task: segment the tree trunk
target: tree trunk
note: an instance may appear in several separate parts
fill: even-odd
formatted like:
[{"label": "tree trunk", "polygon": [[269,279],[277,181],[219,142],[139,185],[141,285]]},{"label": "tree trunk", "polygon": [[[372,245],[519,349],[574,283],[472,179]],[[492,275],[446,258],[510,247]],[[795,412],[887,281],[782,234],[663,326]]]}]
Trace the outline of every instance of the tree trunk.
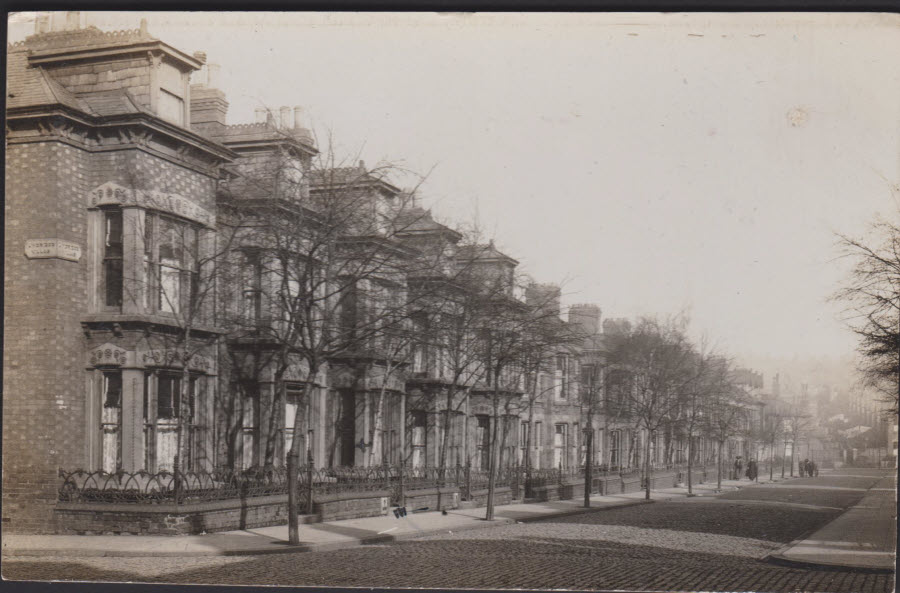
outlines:
[{"label": "tree trunk", "polygon": [[499,390],[498,379],[499,373],[495,373],[493,398],[492,407],[492,425],[491,429],[492,433],[490,452],[488,484],[488,492],[487,496],[485,520],[491,521],[494,517],[494,497],[496,469],[497,471],[498,427],[497,425],[499,413]]},{"label": "tree trunk", "polygon": [[[288,467],[288,508],[289,544],[299,544],[299,485],[298,481],[300,462],[300,436],[303,429],[301,415],[297,413],[294,420],[293,438],[289,454],[290,460]],[[307,425],[309,421],[309,404],[311,399],[312,385],[318,375],[318,365],[310,364],[303,390],[303,396],[306,406]],[[307,450],[312,446],[309,442],[309,433],[303,440],[307,442]]]},{"label": "tree trunk", "polygon": [[644,453],[645,481],[645,499],[650,500],[650,475],[651,477],[650,462],[651,440],[652,431],[648,427],[647,432],[647,439],[644,448]]},{"label": "tree trunk", "polygon": [[592,466],[593,460],[592,456],[593,442],[592,415],[588,414],[587,431],[587,448],[585,458],[585,473],[584,496],[584,508],[590,508],[590,497],[592,489]]},{"label": "tree trunk", "polygon": [[790,476],[793,477],[794,475],[794,463],[795,459],[796,441],[796,437],[795,437],[792,443],[791,452],[791,459]]},{"label": "tree trunk", "polygon": [[385,453],[383,450],[384,446],[382,435],[383,429],[384,405],[386,396],[388,376],[385,376],[382,381],[372,430],[370,436],[370,441],[371,445],[368,452],[366,466],[372,467],[381,461],[376,459],[376,454],[383,458]]},{"label": "tree trunk", "polygon": [[286,387],[283,380],[284,372],[284,366],[280,364],[274,376],[272,407],[270,411],[268,425],[266,431],[266,445],[264,453],[264,467],[270,467],[274,465],[274,461],[277,436],[279,427],[277,422],[284,410],[285,393]]},{"label": "tree trunk", "polygon": [[722,440],[717,440],[717,491],[721,491],[722,487],[722,475],[723,467],[722,452],[724,444]]},{"label": "tree trunk", "polygon": [[692,439],[691,430],[689,430],[687,438],[687,485],[688,495],[692,495],[692,471],[693,463],[692,459],[693,455],[693,444]]},{"label": "tree trunk", "polygon": [[447,391],[446,408],[443,410],[444,420],[440,435],[441,439],[439,450],[439,463],[438,463],[440,475],[443,475],[446,466],[447,452],[449,440],[450,424],[450,411],[452,406],[452,402],[455,394],[455,389],[452,387],[448,387]]}]

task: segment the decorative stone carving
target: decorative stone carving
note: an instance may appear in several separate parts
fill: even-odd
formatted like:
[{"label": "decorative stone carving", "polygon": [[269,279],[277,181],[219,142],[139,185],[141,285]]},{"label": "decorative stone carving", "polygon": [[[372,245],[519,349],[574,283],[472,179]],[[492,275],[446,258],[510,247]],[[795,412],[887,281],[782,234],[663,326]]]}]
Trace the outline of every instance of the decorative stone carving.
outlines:
[{"label": "decorative stone carving", "polygon": [[[139,352],[139,363],[148,366],[183,368],[185,353],[181,350],[154,349]],[[210,358],[197,354],[193,354],[189,359],[187,365],[189,369],[206,373],[214,373],[215,369],[214,362]]]},{"label": "decorative stone carving", "polygon": [[94,349],[89,352],[89,366],[121,366],[126,364],[128,351],[111,343],[107,343]]},{"label": "decorative stone carving", "polygon": [[93,208],[104,205],[111,205],[134,206],[163,211],[196,221],[208,227],[213,227],[215,223],[215,216],[189,199],[177,194],[160,192],[154,190],[132,189],[121,186],[112,182],[108,182],[88,192],[88,206]]}]

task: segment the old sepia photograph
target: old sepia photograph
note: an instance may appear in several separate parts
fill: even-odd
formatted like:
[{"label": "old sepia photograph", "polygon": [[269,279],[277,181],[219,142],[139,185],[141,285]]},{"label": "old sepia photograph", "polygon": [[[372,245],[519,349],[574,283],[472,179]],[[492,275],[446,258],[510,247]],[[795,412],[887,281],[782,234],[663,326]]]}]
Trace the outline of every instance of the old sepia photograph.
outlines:
[{"label": "old sepia photograph", "polygon": [[304,588],[892,593],[896,585],[898,410],[900,365],[900,15],[875,13],[195,12],[7,12],[2,433],[2,578],[31,587],[183,585]]}]

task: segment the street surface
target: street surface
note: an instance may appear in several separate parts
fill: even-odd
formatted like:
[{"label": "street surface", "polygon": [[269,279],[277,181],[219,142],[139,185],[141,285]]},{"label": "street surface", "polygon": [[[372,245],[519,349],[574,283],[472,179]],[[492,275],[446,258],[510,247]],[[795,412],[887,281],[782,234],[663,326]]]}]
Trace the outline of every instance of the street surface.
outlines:
[{"label": "street surface", "polygon": [[860,499],[882,474],[850,469],[816,477],[745,488],[715,497],[703,496],[461,532],[436,535],[392,543],[333,551],[246,557],[155,558],[5,558],[2,573],[6,579],[114,581],[267,585],[447,588],[612,589],[649,590],[893,592],[895,575],[781,566],[765,562],[761,558],[822,527]]}]

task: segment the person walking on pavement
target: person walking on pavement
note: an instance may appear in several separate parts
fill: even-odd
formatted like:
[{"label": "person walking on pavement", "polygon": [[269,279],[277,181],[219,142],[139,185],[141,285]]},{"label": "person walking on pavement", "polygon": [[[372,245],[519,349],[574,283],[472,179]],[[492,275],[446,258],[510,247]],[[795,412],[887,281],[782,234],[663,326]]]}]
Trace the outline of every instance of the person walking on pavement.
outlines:
[{"label": "person walking on pavement", "polygon": [[734,480],[740,480],[743,470],[743,464],[741,456],[737,456],[734,463]]},{"label": "person walking on pavement", "polygon": [[752,459],[748,461],[747,467],[746,474],[749,480],[752,481],[756,480],[758,473],[758,469],[757,462]]}]

